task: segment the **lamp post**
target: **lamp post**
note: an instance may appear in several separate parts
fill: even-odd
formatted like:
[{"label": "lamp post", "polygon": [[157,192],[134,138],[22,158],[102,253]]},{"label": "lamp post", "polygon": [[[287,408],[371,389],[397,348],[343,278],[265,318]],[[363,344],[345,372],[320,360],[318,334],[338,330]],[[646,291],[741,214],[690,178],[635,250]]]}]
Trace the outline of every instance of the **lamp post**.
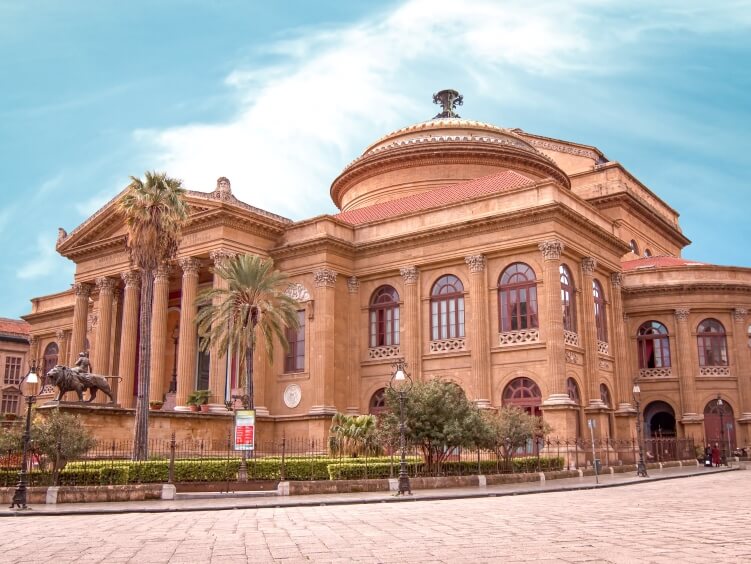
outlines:
[{"label": "lamp post", "polygon": [[178,323],[174,329],[172,335],[174,346],[174,357],[172,374],[168,392],[171,393],[176,393],[177,389],[177,372],[178,350],[179,335],[180,329]]},{"label": "lamp post", "polygon": [[721,464],[725,463],[726,459],[724,437],[724,402],[722,399],[720,394],[718,393],[716,403],[717,407],[720,418],[720,434],[721,460]]},{"label": "lamp post", "polygon": [[639,458],[637,466],[637,476],[644,477],[648,477],[647,470],[644,460],[644,453],[640,406],[641,392],[638,382],[635,380],[632,391],[635,403],[637,414],[636,425],[638,445],[639,447]]},{"label": "lamp post", "polygon": [[398,394],[399,402],[399,421],[400,443],[401,456],[398,480],[398,490],[397,495],[402,495],[406,493],[412,494],[409,477],[407,472],[406,453],[406,430],[404,414],[404,403],[406,395],[412,389],[412,380],[405,370],[406,366],[406,362],[400,359],[393,364],[394,372],[388,386]]},{"label": "lamp post", "polygon": [[23,395],[26,398],[27,406],[25,430],[22,438],[23,444],[22,465],[19,473],[19,480],[12,500],[11,509],[15,507],[24,510],[29,509],[27,506],[27,477],[28,455],[31,427],[31,409],[36,400],[33,387],[31,389],[31,393],[26,394],[22,391],[25,386],[34,386],[40,382],[36,373],[36,361],[32,360],[30,370],[19,386]]}]

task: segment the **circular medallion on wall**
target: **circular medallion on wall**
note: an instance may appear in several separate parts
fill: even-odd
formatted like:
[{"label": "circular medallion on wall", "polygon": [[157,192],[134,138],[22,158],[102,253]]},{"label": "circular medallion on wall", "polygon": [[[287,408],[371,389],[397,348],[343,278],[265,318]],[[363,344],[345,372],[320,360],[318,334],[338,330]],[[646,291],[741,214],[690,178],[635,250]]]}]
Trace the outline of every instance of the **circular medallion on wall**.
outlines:
[{"label": "circular medallion on wall", "polygon": [[289,408],[294,408],[298,406],[301,400],[302,393],[301,388],[298,384],[292,384],[288,385],[285,390],[283,396],[284,401],[285,405]]}]

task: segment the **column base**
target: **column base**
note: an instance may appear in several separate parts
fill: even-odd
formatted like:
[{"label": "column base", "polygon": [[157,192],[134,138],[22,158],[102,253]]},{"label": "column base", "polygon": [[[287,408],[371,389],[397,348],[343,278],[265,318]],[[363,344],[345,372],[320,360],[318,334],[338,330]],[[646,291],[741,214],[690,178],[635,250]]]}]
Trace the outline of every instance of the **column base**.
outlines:
[{"label": "column base", "polygon": [[738,420],[738,422],[747,423],[751,423],[751,413],[747,412],[742,412]]},{"label": "column base", "polygon": [[608,408],[600,398],[595,400],[591,400],[589,404],[583,410],[588,413],[591,412],[596,412],[607,411]]},{"label": "column base", "polygon": [[260,416],[269,416],[270,414],[268,408],[264,406],[257,406],[253,409],[255,409],[255,413],[257,417]]},{"label": "column base", "polygon": [[339,411],[333,406],[312,406],[309,412],[310,415],[334,415]]},{"label": "column base", "polygon": [[360,409],[357,407],[347,407],[345,411],[346,415],[360,415]]},{"label": "column base", "polygon": [[557,406],[566,407],[575,405],[572,399],[566,394],[551,394],[542,404],[543,407],[550,407]]},{"label": "column base", "polygon": [[484,409],[486,410],[493,409],[493,407],[489,399],[478,399],[474,401],[475,405],[480,409]]},{"label": "column base", "polygon": [[616,416],[632,416],[636,414],[636,410],[634,405],[630,403],[619,403],[615,413]]},{"label": "column base", "polygon": [[681,418],[681,422],[685,424],[686,423],[699,423],[704,421],[704,414],[688,413],[684,413]]}]

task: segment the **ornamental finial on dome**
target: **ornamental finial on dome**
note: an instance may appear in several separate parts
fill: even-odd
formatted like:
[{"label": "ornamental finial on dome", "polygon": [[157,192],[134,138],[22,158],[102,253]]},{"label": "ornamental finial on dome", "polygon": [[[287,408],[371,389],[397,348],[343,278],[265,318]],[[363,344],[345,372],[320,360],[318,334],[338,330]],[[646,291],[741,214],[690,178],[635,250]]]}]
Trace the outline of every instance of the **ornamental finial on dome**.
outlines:
[{"label": "ornamental finial on dome", "polygon": [[447,118],[459,118],[460,116],[454,112],[457,106],[463,105],[463,96],[458,91],[451,89],[446,89],[438,92],[433,95],[433,102],[441,106],[443,110],[432,119]]}]

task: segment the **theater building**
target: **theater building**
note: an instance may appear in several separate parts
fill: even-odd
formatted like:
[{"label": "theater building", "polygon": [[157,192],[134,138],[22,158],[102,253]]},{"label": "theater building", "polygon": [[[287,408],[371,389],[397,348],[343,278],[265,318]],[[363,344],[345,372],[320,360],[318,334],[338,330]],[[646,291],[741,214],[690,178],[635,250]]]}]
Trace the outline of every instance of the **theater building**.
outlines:
[{"label": "theater building", "polygon": [[[751,444],[751,357],[748,310],[751,306],[751,269],[698,263],[680,257],[689,240],[681,231],[678,213],[616,161],[610,160],[596,147],[460,118],[456,114],[457,92],[444,90],[435,97],[443,106],[437,117],[392,132],[371,144],[334,179],[329,192],[340,213],[293,221],[236,199],[227,178],[220,178],[214,191],[187,191],[190,213],[176,260],[155,273],[150,398],[169,399],[164,411],[184,405],[191,391],[209,388],[215,409],[203,419],[230,417],[220,410],[238,385],[232,360],[199,351],[195,325],[197,292],[222,282],[212,276],[212,266],[237,252],[271,257],[290,280],[288,292],[300,302],[300,329],[290,334],[289,352],[278,347],[272,363],[257,352],[253,391],[262,434],[324,437],[334,412],[363,413],[379,410],[395,359],[404,358],[414,379],[444,378],[456,381],[479,406],[489,408],[513,404],[543,415],[558,437],[580,437],[588,419],[595,419],[598,437],[632,438],[636,415],[631,386],[639,379],[646,433],[711,440],[719,435],[720,419],[734,444]],[[131,271],[125,248],[126,228],[115,207],[122,193],[69,233],[61,231],[56,250],[77,265],[71,289],[32,299],[32,312],[24,317],[31,326],[32,354],[50,366],[73,363],[79,351],[88,350],[95,373],[118,376],[117,399],[121,412],[132,417],[137,374],[139,277]]]}]

